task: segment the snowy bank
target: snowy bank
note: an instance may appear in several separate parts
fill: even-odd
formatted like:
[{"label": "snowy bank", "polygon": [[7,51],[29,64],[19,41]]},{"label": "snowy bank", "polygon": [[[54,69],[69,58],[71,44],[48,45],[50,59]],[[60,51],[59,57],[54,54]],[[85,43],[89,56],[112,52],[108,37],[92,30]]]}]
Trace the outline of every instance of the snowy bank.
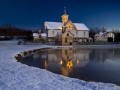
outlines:
[{"label": "snowy bank", "polygon": [[0,41],[0,45],[17,45],[18,44],[18,40],[12,40],[14,41],[9,40],[11,41]]},{"label": "snowy bank", "polygon": [[51,46],[41,45],[0,45],[0,52],[1,50],[0,59],[0,90],[120,90],[120,87],[116,85],[112,84],[96,82],[88,82],[81,80],[71,78],[62,76],[63,75],[58,75],[45,70],[33,67],[28,66],[20,63],[15,60],[14,56],[19,53],[23,51],[35,49],[50,47]]}]

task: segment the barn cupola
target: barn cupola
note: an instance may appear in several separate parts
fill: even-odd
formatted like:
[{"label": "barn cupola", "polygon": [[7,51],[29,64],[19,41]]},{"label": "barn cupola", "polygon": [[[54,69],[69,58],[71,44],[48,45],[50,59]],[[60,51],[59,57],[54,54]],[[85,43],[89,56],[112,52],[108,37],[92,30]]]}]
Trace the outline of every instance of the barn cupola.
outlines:
[{"label": "barn cupola", "polygon": [[70,15],[67,15],[65,6],[64,8],[64,14],[60,17],[62,17],[62,23],[65,24],[68,20],[68,16]]}]

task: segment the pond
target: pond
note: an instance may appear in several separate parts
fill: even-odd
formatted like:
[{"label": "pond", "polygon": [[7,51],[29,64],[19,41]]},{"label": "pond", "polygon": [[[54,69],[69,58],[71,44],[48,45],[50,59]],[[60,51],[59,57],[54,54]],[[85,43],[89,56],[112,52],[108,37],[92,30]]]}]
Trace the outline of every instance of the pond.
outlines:
[{"label": "pond", "polygon": [[42,50],[39,52],[33,55],[26,57],[19,61],[22,62],[20,63],[26,64],[30,66],[39,67],[37,68],[45,69],[54,73],[63,75],[69,77],[76,78],[88,81],[93,81],[109,83],[113,83],[119,85],[120,85],[120,49],[116,49],[100,48],[86,49],[72,48],[68,48],[66,49],[48,49]]}]

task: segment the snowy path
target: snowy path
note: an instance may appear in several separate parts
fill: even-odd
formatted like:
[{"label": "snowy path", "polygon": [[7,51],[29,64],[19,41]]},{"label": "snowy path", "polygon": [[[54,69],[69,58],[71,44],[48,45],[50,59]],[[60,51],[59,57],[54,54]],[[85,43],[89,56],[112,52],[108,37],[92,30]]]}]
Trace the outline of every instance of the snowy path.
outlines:
[{"label": "snowy path", "polygon": [[16,61],[14,57],[17,54],[22,51],[35,49],[37,48],[41,48],[46,47],[48,46],[40,45],[0,45],[0,52],[1,50],[0,57],[0,90],[120,90],[120,87],[113,84],[96,83],[94,82],[86,82],[81,80],[65,77],[61,75],[54,74],[45,70],[40,69],[38,68],[32,67],[25,65],[22,64]]}]

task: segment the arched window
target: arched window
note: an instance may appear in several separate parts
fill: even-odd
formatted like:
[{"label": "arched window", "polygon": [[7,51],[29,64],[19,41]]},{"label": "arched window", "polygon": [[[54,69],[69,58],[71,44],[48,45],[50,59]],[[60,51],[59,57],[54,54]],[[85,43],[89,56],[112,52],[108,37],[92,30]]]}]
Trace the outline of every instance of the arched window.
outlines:
[{"label": "arched window", "polygon": [[68,32],[67,35],[68,36],[69,36]]}]

